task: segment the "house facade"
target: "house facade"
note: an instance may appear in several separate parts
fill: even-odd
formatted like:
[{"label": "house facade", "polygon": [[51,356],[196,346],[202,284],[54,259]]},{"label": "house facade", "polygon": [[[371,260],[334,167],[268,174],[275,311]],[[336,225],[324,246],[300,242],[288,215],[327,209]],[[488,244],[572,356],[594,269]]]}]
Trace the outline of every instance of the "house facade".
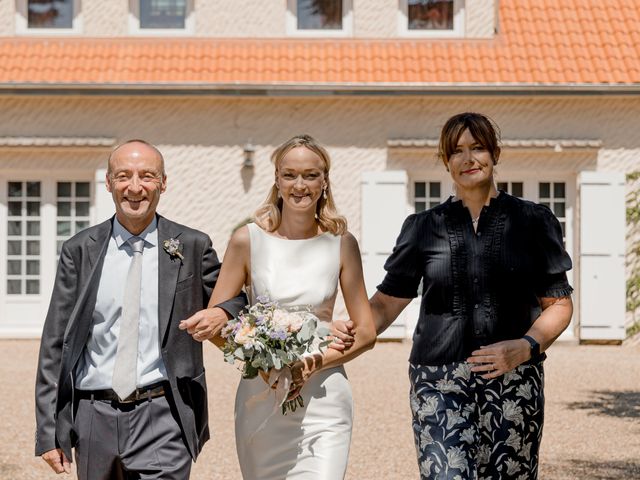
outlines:
[{"label": "house facade", "polygon": [[[169,184],[158,208],[161,214],[209,233],[221,254],[234,227],[250,216],[266,195],[274,176],[269,156],[277,145],[298,133],[310,133],[326,145],[332,157],[331,180],[337,203],[361,245],[367,287],[372,293],[384,275],[383,266],[406,215],[438,204],[452,193],[451,181],[435,155],[438,132],[448,117],[462,111],[480,111],[492,117],[502,129],[503,153],[496,171],[499,189],[549,206],[562,224],[566,246],[575,263],[569,277],[576,290],[574,319],[565,336],[586,341],[621,341],[635,314],[626,310],[626,281],[634,275],[635,225],[625,219],[626,197],[636,185],[627,177],[640,169],[640,137],[636,133],[640,110],[640,7],[630,0],[547,2],[536,0],[245,0],[66,0],[18,0],[0,5],[0,337],[39,336],[50,297],[60,244],[79,230],[102,221],[114,212],[104,181],[107,154],[114,145],[131,138],[142,138],[157,145],[165,156]],[[419,307],[415,300],[387,333],[390,337],[410,337]]]}]

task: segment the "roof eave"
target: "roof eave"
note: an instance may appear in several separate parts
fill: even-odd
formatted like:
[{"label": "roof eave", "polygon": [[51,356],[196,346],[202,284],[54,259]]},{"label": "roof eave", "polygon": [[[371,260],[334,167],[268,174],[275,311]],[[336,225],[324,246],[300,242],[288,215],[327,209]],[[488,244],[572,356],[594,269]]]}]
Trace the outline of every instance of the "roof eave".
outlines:
[{"label": "roof eave", "polygon": [[336,95],[371,95],[375,96],[392,95],[638,95],[640,91],[640,83],[613,84],[609,83],[572,83],[554,84],[532,83],[354,83],[12,83],[0,83],[0,94],[5,95],[151,95],[180,95],[265,96]]}]

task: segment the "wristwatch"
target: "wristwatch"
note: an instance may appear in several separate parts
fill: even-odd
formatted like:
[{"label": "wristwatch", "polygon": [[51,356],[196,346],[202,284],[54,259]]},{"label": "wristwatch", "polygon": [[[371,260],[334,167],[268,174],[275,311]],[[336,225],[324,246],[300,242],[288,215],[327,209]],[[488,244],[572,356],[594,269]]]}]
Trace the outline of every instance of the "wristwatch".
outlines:
[{"label": "wristwatch", "polygon": [[540,344],[532,337],[528,335],[521,337],[530,344],[531,352],[531,359],[535,359],[540,356]]}]

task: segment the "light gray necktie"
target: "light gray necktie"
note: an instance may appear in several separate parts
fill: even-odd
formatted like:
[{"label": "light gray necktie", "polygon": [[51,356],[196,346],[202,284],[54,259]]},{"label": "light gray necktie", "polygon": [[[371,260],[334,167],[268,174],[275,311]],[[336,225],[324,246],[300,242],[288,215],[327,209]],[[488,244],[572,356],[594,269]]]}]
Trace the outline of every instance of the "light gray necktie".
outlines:
[{"label": "light gray necktie", "polygon": [[137,367],[139,323],[141,288],[142,254],[145,240],[134,236],[127,241],[131,247],[133,254],[126,281],[124,292],[117,351],[112,380],[112,388],[122,401],[136,389],[137,381]]}]

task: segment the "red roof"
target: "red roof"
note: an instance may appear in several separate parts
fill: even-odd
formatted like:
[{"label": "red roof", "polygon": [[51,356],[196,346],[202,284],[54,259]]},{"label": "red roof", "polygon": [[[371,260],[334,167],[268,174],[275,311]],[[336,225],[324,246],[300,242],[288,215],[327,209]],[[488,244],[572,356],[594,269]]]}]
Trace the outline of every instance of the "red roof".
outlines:
[{"label": "red roof", "polygon": [[53,38],[13,37],[0,39],[0,86],[116,86],[140,85],[225,87],[232,86],[316,85],[380,87],[410,86],[549,85],[583,84],[640,85],[640,2],[635,0],[500,0],[499,33],[492,39],[225,39],[201,38]]}]

